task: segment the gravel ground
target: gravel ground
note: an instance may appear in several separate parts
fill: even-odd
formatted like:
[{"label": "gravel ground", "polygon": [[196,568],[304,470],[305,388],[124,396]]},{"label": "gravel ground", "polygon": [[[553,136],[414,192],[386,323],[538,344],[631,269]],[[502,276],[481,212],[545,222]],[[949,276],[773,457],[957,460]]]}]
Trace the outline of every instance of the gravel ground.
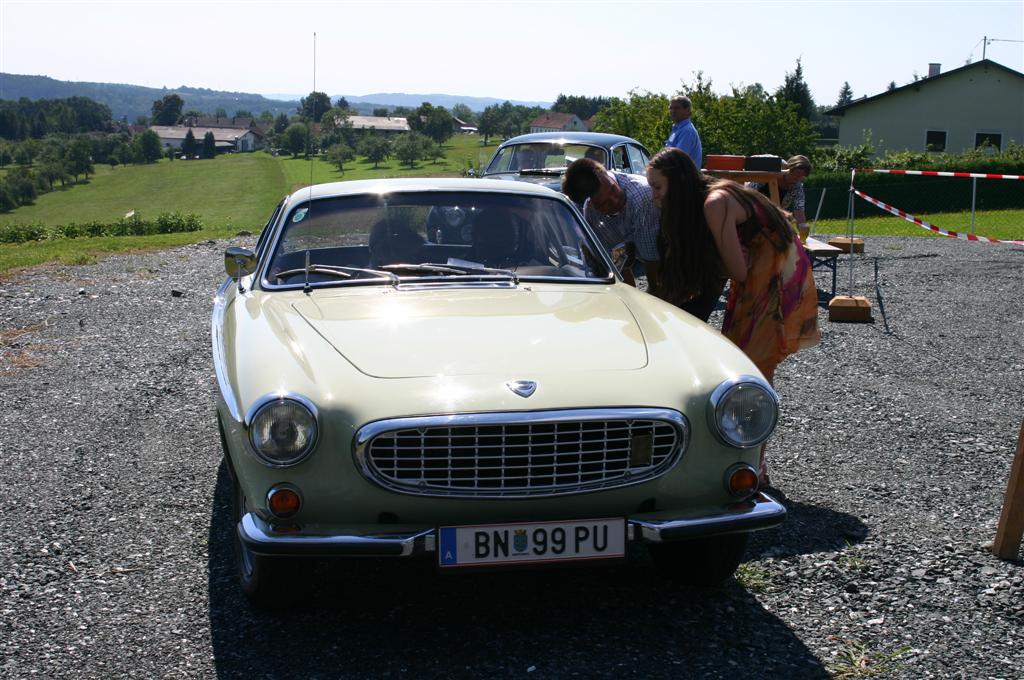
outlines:
[{"label": "gravel ground", "polygon": [[[873,300],[873,324],[831,324],[822,310],[823,343],[784,362],[776,376],[785,414],[769,449],[774,485],[784,493],[791,518],[781,527],[756,534],[736,580],[708,593],[679,590],[660,580],[642,551],[625,567],[443,577],[425,563],[360,563],[342,570],[314,564],[318,582],[291,611],[270,614],[251,610],[236,588],[231,560],[228,480],[217,443],[208,322],[213,292],[222,278],[222,241],[157,254],[117,256],[86,266],[36,268],[0,282],[0,676],[15,678],[639,677],[644,678],[768,677],[1019,678],[1024,667],[1024,565],[995,559],[984,547],[994,535],[1024,409],[1024,248],[938,239],[874,238],[856,264],[854,292]],[[848,269],[841,267],[840,292],[847,291]]]}]

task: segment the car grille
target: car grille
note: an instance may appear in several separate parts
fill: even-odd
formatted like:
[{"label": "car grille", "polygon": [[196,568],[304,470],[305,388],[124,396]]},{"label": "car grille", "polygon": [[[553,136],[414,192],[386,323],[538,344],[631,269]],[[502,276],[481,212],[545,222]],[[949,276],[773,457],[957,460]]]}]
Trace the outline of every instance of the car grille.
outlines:
[{"label": "car grille", "polygon": [[384,421],[369,425],[358,434],[357,456],[366,475],[381,485],[399,492],[428,496],[511,497],[559,495],[628,485],[655,478],[670,469],[687,446],[688,426],[686,419],[676,411],[656,409],[604,409],[598,410],[492,414],[469,414]]}]

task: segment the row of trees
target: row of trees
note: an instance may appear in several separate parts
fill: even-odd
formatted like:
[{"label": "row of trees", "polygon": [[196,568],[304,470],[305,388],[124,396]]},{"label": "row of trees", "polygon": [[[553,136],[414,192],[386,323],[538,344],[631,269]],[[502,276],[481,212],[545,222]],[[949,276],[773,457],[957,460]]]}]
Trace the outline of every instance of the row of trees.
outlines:
[{"label": "row of trees", "polygon": [[71,98],[49,100],[45,99],[33,100],[22,98],[16,101],[8,100],[0,100],[0,138],[10,140],[39,139],[49,134],[71,134],[95,131],[108,131],[112,129],[111,111],[108,107],[85,97],[69,97]]}]

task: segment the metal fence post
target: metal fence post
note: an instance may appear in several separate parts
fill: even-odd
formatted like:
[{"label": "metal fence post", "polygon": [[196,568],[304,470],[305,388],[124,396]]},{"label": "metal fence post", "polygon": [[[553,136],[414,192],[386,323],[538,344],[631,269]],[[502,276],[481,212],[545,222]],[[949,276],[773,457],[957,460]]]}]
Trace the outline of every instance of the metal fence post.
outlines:
[{"label": "metal fence post", "polygon": [[971,216],[970,234],[974,235],[975,233],[976,195],[977,181],[976,177],[972,179],[972,193]]}]

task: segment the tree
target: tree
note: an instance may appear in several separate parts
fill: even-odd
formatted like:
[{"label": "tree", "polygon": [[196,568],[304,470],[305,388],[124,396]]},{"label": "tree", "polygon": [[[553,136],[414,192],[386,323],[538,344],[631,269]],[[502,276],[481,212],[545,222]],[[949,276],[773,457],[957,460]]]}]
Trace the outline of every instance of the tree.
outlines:
[{"label": "tree", "polygon": [[263,126],[268,127],[274,125],[274,117],[272,113],[268,110],[264,110],[259,115],[258,119]]},{"label": "tree", "polygon": [[[78,174],[84,174],[87,178],[94,170],[91,156],[92,150],[92,146],[88,138],[84,137],[78,137],[68,147],[65,165],[67,172],[74,176],[77,182]],[[159,139],[154,132],[147,130],[146,133],[156,138],[158,153],[159,155]]]},{"label": "tree", "polygon": [[812,120],[816,110],[809,88],[803,77],[801,60],[797,59],[795,70],[791,73],[786,73],[784,83],[775,93],[777,98],[793,103],[797,106],[797,115],[806,120]]},{"label": "tree", "polygon": [[501,125],[500,110],[499,105],[493,105],[485,108],[478,121],[478,131],[483,137],[484,145],[488,144],[490,136],[499,133]]},{"label": "tree", "polygon": [[319,123],[324,113],[332,108],[330,98],[323,92],[312,91],[308,96],[301,99],[298,109],[298,114],[308,120]]},{"label": "tree", "polygon": [[572,113],[584,120],[594,116],[601,109],[609,104],[610,100],[604,97],[591,97],[576,95],[567,96],[560,93],[552,107],[552,111],[564,113]]},{"label": "tree", "polygon": [[378,107],[373,109],[373,116],[378,117],[387,117],[389,113],[388,109],[385,107]]},{"label": "tree", "polygon": [[460,102],[454,105],[451,111],[451,115],[469,125],[473,125],[476,121],[476,114],[465,104]]},{"label": "tree", "polygon": [[359,144],[358,152],[367,158],[367,160],[374,163],[375,170],[381,161],[385,160],[391,153],[391,145],[389,139],[377,134],[371,133],[363,136]]},{"label": "tree", "polygon": [[147,130],[139,136],[139,148],[142,162],[147,163],[155,162],[161,158],[163,154],[163,149],[158,135],[152,130]]},{"label": "tree", "polygon": [[226,110],[222,107],[217,107],[215,113],[215,118],[227,118],[227,114]]},{"label": "tree", "polygon": [[848,82],[844,81],[842,88],[840,90],[836,106],[844,106],[850,104],[853,100],[853,92]]},{"label": "tree", "polygon": [[215,157],[216,153],[216,144],[214,135],[212,131],[207,131],[204,136],[200,156],[205,159],[211,159]]},{"label": "tree", "polygon": [[339,172],[344,173],[344,164],[352,160],[355,156],[355,152],[349,145],[342,143],[337,143],[328,148],[326,154],[326,160],[337,167]]},{"label": "tree", "polygon": [[295,123],[288,126],[284,132],[281,141],[282,147],[291,153],[293,157],[297,157],[299,154],[307,151],[306,146],[308,134],[308,129],[305,123]]},{"label": "tree", "polygon": [[192,159],[196,154],[198,144],[193,133],[192,128],[189,128],[183,141],[181,147],[183,155],[188,159]]},{"label": "tree", "polygon": [[[594,130],[601,132],[611,132],[633,137],[652,150],[663,147],[670,131],[672,123],[668,115],[669,97],[664,94],[645,91],[631,90],[627,100],[614,98],[598,113]],[[698,126],[704,148],[704,153],[708,153],[704,130]],[[695,102],[693,107],[695,119],[699,110]]]},{"label": "tree", "polygon": [[235,111],[234,118],[252,118],[254,117],[251,111],[242,109]]},{"label": "tree", "polygon": [[343,96],[337,100],[334,107],[344,110],[348,110],[351,108],[346,98]]},{"label": "tree", "polygon": [[889,85],[887,87],[887,91],[891,91],[896,89],[896,85],[895,81],[890,81]]},{"label": "tree", "polygon": [[180,120],[185,101],[177,94],[164,95],[162,99],[154,101],[152,107],[152,119],[154,125],[175,125]]},{"label": "tree", "polygon": [[281,112],[274,121],[273,131],[278,134],[283,133],[289,125],[289,117],[285,114]]},{"label": "tree", "polygon": [[393,152],[400,162],[407,165],[411,168],[415,167],[415,161],[425,155],[427,148],[431,143],[430,139],[424,135],[414,131],[401,134],[396,137],[393,144]]}]

